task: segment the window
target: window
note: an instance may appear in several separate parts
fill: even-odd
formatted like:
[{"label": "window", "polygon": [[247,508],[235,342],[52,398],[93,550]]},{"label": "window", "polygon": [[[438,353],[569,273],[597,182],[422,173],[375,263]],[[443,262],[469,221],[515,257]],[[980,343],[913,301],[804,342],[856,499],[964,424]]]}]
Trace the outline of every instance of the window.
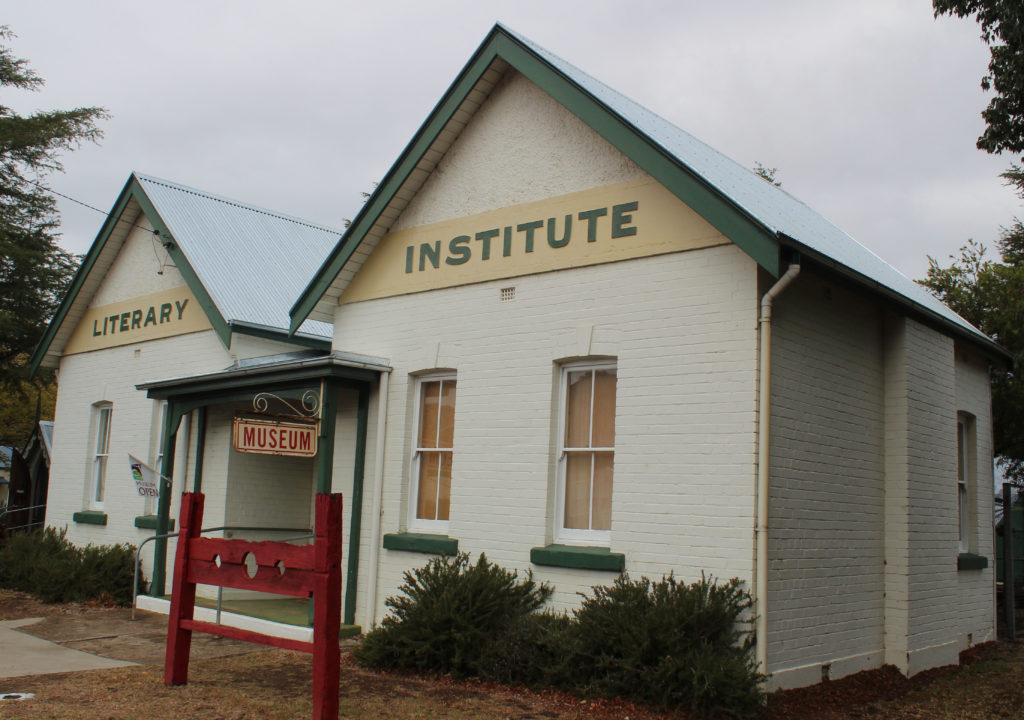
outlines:
[{"label": "window", "polygon": [[974,418],[966,413],[959,413],[957,420],[957,500],[958,522],[958,546],[961,553],[970,551],[972,528],[970,502],[971,492],[974,484],[973,480],[972,461],[974,454]]},{"label": "window", "polygon": [[419,379],[418,388],[417,416],[411,473],[410,514],[410,529],[447,534],[449,517],[453,459],[453,446],[456,391],[456,380],[454,376],[434,377]]},{"label": "window", "polygon": [[559,431],[558,474],[558,503],[556,509],[556,540],[573,544],[593,544],[608,545],[610,541],[612,490],[615,436],[616,368],[612,363],[565,366],[562,371],[561,420]]},{"label": "window", "polygon": [[112,413],[112,405],[108,403],[94,405],[94,416],[95,438],[91,475],[91,484],[89,506],[94,509],[102,509],[104,504],[106,472],[109,453],[109,448]]}]

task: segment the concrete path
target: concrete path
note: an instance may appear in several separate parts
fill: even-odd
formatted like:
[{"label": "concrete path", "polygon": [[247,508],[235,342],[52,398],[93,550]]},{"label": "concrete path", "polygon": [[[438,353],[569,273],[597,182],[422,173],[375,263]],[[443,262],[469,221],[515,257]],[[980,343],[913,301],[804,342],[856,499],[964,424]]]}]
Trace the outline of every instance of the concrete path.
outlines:
[{"label": "concrete path", "polygon": [[84,670],[103,669],[136,665],[137,663],[111,659],[67,648],[57,643],[41,639],[16,629],[39,622],[43,618],[29,618],[16,620],[0,621],[0,678],[4,678]]}]

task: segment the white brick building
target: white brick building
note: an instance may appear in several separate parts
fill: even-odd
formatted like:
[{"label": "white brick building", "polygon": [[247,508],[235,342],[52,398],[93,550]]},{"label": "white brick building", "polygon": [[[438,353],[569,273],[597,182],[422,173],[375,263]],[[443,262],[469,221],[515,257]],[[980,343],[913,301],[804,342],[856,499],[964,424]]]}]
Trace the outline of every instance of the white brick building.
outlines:
[{"label": "white brick building", "polygon": [[[798,686],[891,662],[906,673],[956,661],[960,649],[994,638],[991,428],[988,365],[1006,360],[1000,348],[807,206],[551,54],[499,26],[487,37],[316,273],[292,289],[291,330],[311,320],[334,324],[331,354],[246,361],[223,371],[228,351],[210,331],[171,341],[158,363],[129,349],[62,357],[56,445],[66,404],[89,405],[97,387],[67,389],[69,373],[127,366],[149,397],[169,401],[174,419],[208,411],[201,473],[208,510],[227,520],[301,522],[316,487],[346,494],[345,620],[367,627],[380,620],[406,569],[424,564],[429,553],[469,551],[554,584],[556,606],[568,608],[592,585],[610,583],[619,571],[648,576],[743,578],[758,601],[758,652],[776,686]],[[322,403],[322,444],[316,460],[256,459],[230,449],[230,420],[249,396],[267,387],[317,391]],[[92,429],[79,426],[66,467],[78,468],[57,517],[88,509],[80,468]],[[196,474],[196,420],[177,468]],[[153,403],[124,385],[122,402]],[[99,540],[102,530],[82,527],[75,538]],[[139,422],[137,447],[153,426]],[[158,509],[173,518],[169,496]]]}]

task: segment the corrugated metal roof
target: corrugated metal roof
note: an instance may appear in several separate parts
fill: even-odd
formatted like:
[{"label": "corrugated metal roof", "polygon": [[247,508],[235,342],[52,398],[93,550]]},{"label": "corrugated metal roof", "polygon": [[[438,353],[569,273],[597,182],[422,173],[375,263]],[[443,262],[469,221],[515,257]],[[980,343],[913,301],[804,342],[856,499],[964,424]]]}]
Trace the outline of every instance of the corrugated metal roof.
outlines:
[{"label": "corrugated metal roof", "polygon": [[862,279],[877,283],[930,313],[936,315],[991,343],[989,338],[925,290],[787,191],[768,182],[750,170],[661,117],[523,36],[501,26],[507,32],[604,105],[643,133],[753,218],[774,232],[795,241],[795,246],[801,246],[852,271]]},{"label": "corrugated metal roof", "polygon": [[[172,182],[136,173],[135,177],[225,320],[284,330],[289,328],[289,310],[297,292],[302,289],[340,238],[342,232]],[[298,331],[312,336],[330,339],[334,331],[329,323],[307,320]]]}]

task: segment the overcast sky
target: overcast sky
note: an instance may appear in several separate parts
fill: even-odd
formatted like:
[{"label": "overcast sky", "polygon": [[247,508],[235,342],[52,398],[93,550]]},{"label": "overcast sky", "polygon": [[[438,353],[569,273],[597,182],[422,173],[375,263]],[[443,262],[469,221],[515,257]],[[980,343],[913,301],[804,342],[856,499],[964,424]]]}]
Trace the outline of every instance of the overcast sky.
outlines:
[{"label": "overcast sky", "polygon": [[[51,177],[54,190],[108,211],[133,169],[339,229],[358,210],[362,191],[382,177],[495,22],[500,21],[649,108],[743,164],[776,167],[783,186],[909,276],[923,277],[929,254],[944,260],[970,237],[992,246],[1000,228],[1021,213],[1022,202],[998,178],[1012,158],[990,156],[974,148],[986,99],[978,85],[989,57],[974,21],[933,17],[929,0],[718,0],[632,1],[348,2],[177,0],[172,3],[26,0],[7,4],[3,19],[18,36],[11,45],[47,82],[41,93],[5,90],[1,102],[20,111],[102,105],[113,117],[102,123],[105,139],[65,156],[66,174]],[[85,253],[103,222],[102,215],[62,199],[64,247]]]}]

